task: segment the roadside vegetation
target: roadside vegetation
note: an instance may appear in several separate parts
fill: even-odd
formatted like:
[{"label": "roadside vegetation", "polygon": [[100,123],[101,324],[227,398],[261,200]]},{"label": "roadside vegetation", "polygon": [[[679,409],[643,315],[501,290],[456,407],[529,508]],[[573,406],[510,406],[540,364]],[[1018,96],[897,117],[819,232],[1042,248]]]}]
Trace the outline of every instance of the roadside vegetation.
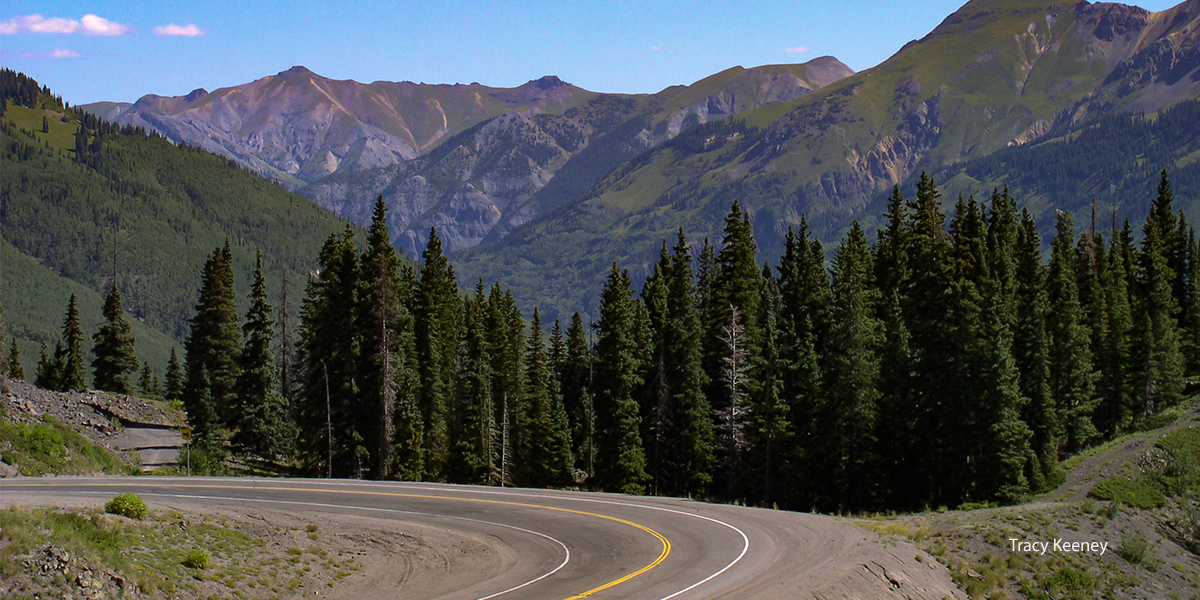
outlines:
[{"label": "roadside vegetation", "polygon": [[[969,506],[914,515],[878,517],[856,523],[880,534],[907,539],[948,566],[958,586],[974,599],[1028,598],[1032,599],[1155,598],[1200,599],[1200,469],[1200,422],[1196,410],[1199,401],[1194,399],[1173,412],[1179,420],[1148,432],[1129,434],[1067,462],[1067,482],[1058,490],[1031,504],[1000,508],[982,508]],[[1069,552],[1053,548],[1054,540],[1108,543],[1104,552]],[[1046,553],[1013,550],[1013,540],[1051,542]]]},{"label": "roadside vegetation", "polygon": [[22,475],[31,476],[50,474],[59,475],[112,474],[136,474],[139,470],[129,462],[122,460],[110,451],[92,442],[51,415],[44,414],[40,423],[30,424],[15,422],[6,419],[0,420],[0,458],[4,463],[17,468]]},{"label": "roadside vegetation", "polygon": [[[313,590],[328,589],[360,568],[355,557],[325,550],[315,542],[316,537],[298,527],[289,530],[210,514],[188,515],[151,509],[140,520],[107,513],[98,508],[0,508],[0,580],[0,597],[66,597],[69,593],[82,594],[83,590],[107,590],[112,597],[132,593],[154,598],[272,598],[287,595],[313,595]],[[142,500],[131,494],[118,495],[121,507],[135,506]]]}]

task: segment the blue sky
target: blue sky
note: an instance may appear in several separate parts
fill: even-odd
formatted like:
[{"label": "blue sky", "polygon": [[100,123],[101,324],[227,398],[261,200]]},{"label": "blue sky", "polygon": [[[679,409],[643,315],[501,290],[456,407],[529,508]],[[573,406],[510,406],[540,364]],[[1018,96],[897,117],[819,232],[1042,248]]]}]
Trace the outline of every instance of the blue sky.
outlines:
[{"label": "blue sky", "polygon": [[[858,71],[878,64],[910,40],[921,37],[962,4],[963,0],[880,2],[861,0],[750,3],[689,0],[590,2],[563,0],[509,3],[471,1],[346,3],[289,1],[120,2],[59,0],[53,3],[6,0],[0,6],[0,64],[29,74],[74,104],[105,100],[134,101],[143,94],[182,95],[198,87],[212,89],[244,83],[300,64],[334,79],[412,81],[434,83],[475,82],[508,88],[549,73],[593,91],[641,93],[692,82],[728,67],[800,62],[831,54]],[[1152,11],[1176,5],[1176,0],[1144,0],[1137,4]]]}]

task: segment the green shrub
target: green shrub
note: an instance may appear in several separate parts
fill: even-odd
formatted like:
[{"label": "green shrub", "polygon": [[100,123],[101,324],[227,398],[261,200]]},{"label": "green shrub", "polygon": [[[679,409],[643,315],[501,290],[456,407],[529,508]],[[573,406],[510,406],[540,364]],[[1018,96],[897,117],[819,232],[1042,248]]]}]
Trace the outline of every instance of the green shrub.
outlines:
[{"label": "green shrub", "polygon": [[210,565],[210,556],[205,550],[199,549],[193,549],[187,553],[181,562],[182,565],[188,568],[200,570],[207,569]]},{"label": "green shrub", "polygon": [[1124,504],[1141,508],[1157,508],[1165,505],[1165,497],[1162,491],[1155,486],[1141,480],[1134,480],[1121,476],[1103,480],[1094,486],[1088,495],[1101,500],[1119,501]]},{"label": "green shrub", "polygon": [[1124,537],[1117,551],[1118,556],[1131,564],[1139,565],[1144,563],[1147,559],[1150,550],[1148,541],[1146,537],[1140,533],[1135,533],[1134,535]]},{"label": "green shrub", "polygon": [[106,512],[140,520],[144,518],[148,512],[147,506],[141,498],[135,494],[129,493],[122,493],[113,498],[106,503],[105,508]]}]

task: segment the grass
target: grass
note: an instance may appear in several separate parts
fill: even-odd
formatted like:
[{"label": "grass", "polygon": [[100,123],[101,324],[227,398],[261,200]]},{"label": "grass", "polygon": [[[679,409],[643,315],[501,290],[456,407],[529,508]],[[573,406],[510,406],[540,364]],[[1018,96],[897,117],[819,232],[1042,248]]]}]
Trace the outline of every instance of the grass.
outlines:
[{"label": "grass", "polygon": [[45,413],[41,423],[31,425],[17,422],[0,421],[0,448],[5,448],[2,453],[3,461],[17,467],[23,475],[31,476],[47,474],[66,475],[76,475],[102,473],[107,474],[137,474],[137,469],[65,425],[53,416]]},{"label": "grass", "polygon": [[[195,588],[197,580],[218,582],[231,590],[255,589],[271,598],[311,582],[282,576],[276,567],[280,559],[259,537],[241,530],[247,523],[226,521],[208,516],[185,516],[176,512],[149,512],[144,520],[137,521],[106,514],[97,509],[10,508],[0,510],[0,578],[14,582],[25,568],[23,556],[50,541],[80,560],[80,567],[109,569],[132,582],[143,594],[171,597],[182,587]],[[360,568],[351,557],[338,565],[313,562],[306,572],[325,576],[334,581],[342,579],[344,571],[356,571]],[[324,550],[309,550],[316,556],[323,556]],[[9,588],[20,598],[22,589]],[[289,548],[299,555],[303,555],[303,549]]]},{"label": "grass", "polygon": [[1123,476],[1117,476],[1100,481],[1095,485],[1089,493],[1091,497],[1101,500],[1113,501],[1139,508],[1157,508],[1165,505],[1166,499],[1161,489],[1144,479],[1133,479]]}]

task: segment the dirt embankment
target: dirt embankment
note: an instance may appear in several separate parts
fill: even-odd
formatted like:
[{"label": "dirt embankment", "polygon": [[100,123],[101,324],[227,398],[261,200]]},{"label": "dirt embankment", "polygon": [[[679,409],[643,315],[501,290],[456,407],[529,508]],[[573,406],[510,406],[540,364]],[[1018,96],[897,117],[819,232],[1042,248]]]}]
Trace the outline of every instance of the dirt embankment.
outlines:
[{"label": "dirt embankment", "polygon": [[[165,402],[146,399],[131,395],[118,395],[94,391],[82,392],[54,392],[41,389],[23,381],[9,379],[6,383],[7,392],[0,393],[0,408],[8,421],[33,425],[41,422],[44,415],[51,415],[66,426],[124,459],[128,459],[125,451],[136,451],[142,466],[148,468],[177,464],[177,449],[183,443],[178,431],[187,422],[182,410]],[[0,467],[0,476],[12,476],[16,471]]]}]

